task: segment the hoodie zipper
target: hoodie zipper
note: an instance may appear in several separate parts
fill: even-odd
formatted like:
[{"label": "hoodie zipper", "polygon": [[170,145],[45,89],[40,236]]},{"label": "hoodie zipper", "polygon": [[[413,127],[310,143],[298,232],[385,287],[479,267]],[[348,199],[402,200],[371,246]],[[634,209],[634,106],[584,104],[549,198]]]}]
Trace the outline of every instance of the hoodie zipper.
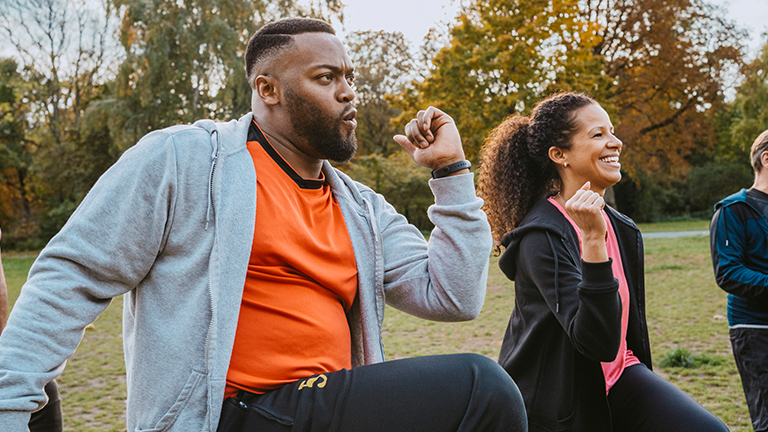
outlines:
[{"label": "hoodie zipper", "polygon": [[[213,185],[215,170],[217,165],[219,148],[218,131],[214,129],[211,133],[211,142],[213,149],[211,157],[211,168],[209,176],[208,199],[208,207],[206,215],[206,222],[205,229],[207,232],[212,211],[215,213],[213,201]],[[205,357],[206,371],[210,374],[210,348],[211,334],[214,329],[214,324],[216,321],[214,299],[212,291],[213,287],[211,282],[210,269],[209,270],[208,294],[209,300],[209,305],[211,309],[211,318],[207,332],[205,342]],[[214,239],[211,254],[212,256],[215,246],[216,235],[214,231]]]},{"label": "hoodie zipper", "polygon": [[211,133],[211,142],[213,149],[211,157],[212,159],[209,180],[208,207],[206,214],[206,224],[205,229],[207,232],[212,213],[215,213],[215,208],[213,202],[213,184],[215,172],[217,165],[219,148],[218,131],[214,129]]},{"label": "hoodie zipper", "polygon": [[[551,249],[553,253],[554,261],[554,287],[556,306],[555,313],[558,314],[560,305],[559,300],[559,283],[558,278],[559,274],[558,263],[558,255],[556,250],[554,246],[549,232],[545,232]],[[562,237],[560,241],[563,241]]]},{"label": "hoodie zipper", "polygon": [[[372,205],[367,199],[363,198],[366,206],[367,219],[369,222],[371,232],[373,236],[374,244],[374,253],[375,257],[378,257],[379,251],[379,246],[378,225],[376,224],[375,215]],[[379,304],[381,303],[378,295],[378,290],[374,290],[374,297],[376,305],[377,323],[379,333],[381,336],[382,328],[382,323],[383,319],[379,315]],[[383,339],[380,335],[379,340],[379,347],[381,351],[382,361],[386,358],[383,342]],[[376,262],[378,260],[374,259],[374,272],[376,276],[377,285],[378,283],[378,270]]]}]

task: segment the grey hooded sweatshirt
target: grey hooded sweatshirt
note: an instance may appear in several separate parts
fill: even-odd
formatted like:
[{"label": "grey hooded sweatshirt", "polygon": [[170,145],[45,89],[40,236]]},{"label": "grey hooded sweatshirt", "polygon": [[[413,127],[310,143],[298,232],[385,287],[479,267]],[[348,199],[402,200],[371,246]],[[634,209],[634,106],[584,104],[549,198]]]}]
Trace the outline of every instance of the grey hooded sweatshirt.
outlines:
[{"label": "grey hooded sweatshirt", "polygon": [[[218,423],[254,231],[256,204],[256,173],[245,143],[252,114],[238,120],[219,124],[206,119],[192,125],[172,127],[148,134],[101,177],[59,233],[51,240],[34,263],[0,340],[0,432],[25,431],[31,412],[45,405],[44,384],[59,375],[83,336],[85,326],[97,318],[114,297],[124,294],[123,331],[127,379],[127,431],[215,431]],[[410,314],[437,321],[471,320],[479,314],[484,299],[491,240],[490,229],[475,192],[472,173],[429,181],[436,200],[427,213],[435,226],[429,242],[381,196],[325,163],[322,170],[344,214],[358,268],[358,295],[348,315],[353,367],[385,361],[381,332],[385,302]]]}]

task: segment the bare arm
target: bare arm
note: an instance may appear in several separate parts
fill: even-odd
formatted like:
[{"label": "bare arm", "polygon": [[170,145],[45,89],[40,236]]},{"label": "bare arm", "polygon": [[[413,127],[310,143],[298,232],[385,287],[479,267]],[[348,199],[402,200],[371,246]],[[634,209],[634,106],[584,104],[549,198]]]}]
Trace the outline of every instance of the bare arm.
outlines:
[{"label": "bare arm", "polygon": [[[2,262],[2,255],[0,249],[0,334],[5,326],[7,318],[8,312],[8,297],[7,288]],[[0,241],[2,238],[2,232],[0,229]]]}]

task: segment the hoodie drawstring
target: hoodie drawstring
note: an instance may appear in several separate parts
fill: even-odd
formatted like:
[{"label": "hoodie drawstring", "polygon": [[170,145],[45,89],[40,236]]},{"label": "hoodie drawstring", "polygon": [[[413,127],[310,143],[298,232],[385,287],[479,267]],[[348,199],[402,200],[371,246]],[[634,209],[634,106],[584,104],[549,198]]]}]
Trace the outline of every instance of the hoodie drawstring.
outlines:
[{"label": "hoodie drawstring", "polygon": [[555,313],[559,313],[559,289],[558,276],[559,272],[558,267],[558,257],[557,253],[550,236],[549,232],[545,232],[550,246],[554,256],[554,281],[555,291],[556,309]]}]

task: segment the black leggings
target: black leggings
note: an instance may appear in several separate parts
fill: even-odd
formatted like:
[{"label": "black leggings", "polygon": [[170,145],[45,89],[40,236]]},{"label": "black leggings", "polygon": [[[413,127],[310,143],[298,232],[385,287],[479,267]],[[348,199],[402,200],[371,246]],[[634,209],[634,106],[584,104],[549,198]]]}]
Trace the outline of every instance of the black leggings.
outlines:
[{"label": "black leggings", "polygon": [[292,430],[312,432],[367,432],[434,431],[438,432],[527,431],[527,423],[522,396],[509,375],[495,362],[483,356],[472,354],[458,354],[402,359],[314,376],[260,395],[242,392],[237,399],[229,398],[225,400],[218,432],[258,431],[263,432],[286,432]]},{"label": "black leggings", "polygon": [[626,368],[617,383],[611,388],[608,397],[614,431],[631,432],[725,432],[729,430],[721,421],[687,394],[651,371],[644,365],[638,364]]}]

